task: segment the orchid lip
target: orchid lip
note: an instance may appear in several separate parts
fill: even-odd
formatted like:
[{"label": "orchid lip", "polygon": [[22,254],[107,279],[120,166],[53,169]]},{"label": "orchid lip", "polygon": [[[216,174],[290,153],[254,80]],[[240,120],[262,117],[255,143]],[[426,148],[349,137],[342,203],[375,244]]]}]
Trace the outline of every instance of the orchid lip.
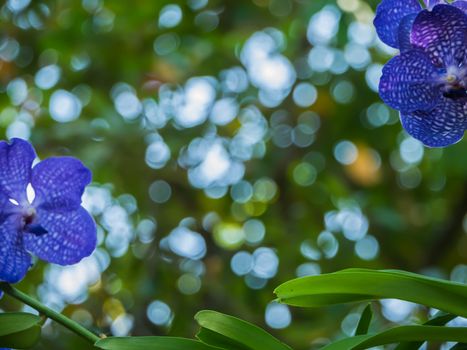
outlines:
[{"label": "orchid lip", "polygon": [[467,90],[463,88],[459,89],[453,89],[443,92],[443,96],[448,98],[456,100],[459,99],[467,98]]},{"label": "orchid lip", "polygon": [[25,226],[25,231],[29,233],[31,233],[37,236],[40,236],[45,234],[49,232],[42,226],[38,224],[31,224]]},{"label": "orchid lip", "polygon": [[442,86],[442,90],[443,96],[455,100],[460,99],[467,98],[467,89],[466,91],[467,83],[467,78],[466,69],[459,67],[451,67],[453,66],[447,68],[447,72],[443,75],[440,81]]},{"label": "orchid lip", "polygon": [[40,236],[49,232],[41,225],[37,221],[37,213],[34,207],[29,205],[22,210],[21,215],[21,226],[22,232],[29,233]]},{"label": "orchid lip", "polygon": [[22,218],[23,226],[26,227],[30,225],[35,221],[36,217],[36,211],[34,207],[29,206],[25,208],[24,208],[22,212]]}]

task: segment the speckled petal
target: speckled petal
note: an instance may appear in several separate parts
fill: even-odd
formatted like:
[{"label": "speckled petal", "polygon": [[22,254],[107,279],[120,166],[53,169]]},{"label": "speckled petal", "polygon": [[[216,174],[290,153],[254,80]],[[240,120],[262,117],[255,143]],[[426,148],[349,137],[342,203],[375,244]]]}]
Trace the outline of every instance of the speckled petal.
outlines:
[{"label": "speckled petal", "polygon": [[28,252],[24,249],[22,240],[23,236],[18,231],[18,223],[19,217],[15,215],[9,215],[0,226],[0,281],[4,281],[10,283],[15,283],[21,280],[25,275],[31,265],[31,258]]},{"label": "speckled petal", "polygon": [[467,44],[466,40],[467,24],[467,16],[459,9],[450,5],[436,5],[432,11],[424,10],[419,13],[413,24],[411,35],[411,42],[414,47],[419,47],[429,55],[432,61],[436,66],[441,67],[456,65],[463,62],[466,51]]},{"label": "speckled petal", "polygon": [[81,199],[85,186],[91,182],[91,172],[78,159],[70,157],[51,157],[37,164],[32,170],[31,183],[36,195],[33,205],[44,209],[57,211],[76,210],[81,205]]},{"label": "speckled petal", "polygon": [[4,222],[7,217],[14,211],[15,211],[15,206],[10,202],[8,197],[0,191],[0,224]]},{"label": "speckled petal", "polygon": [[460,0],[453,2],[452,5],[460,9],[466,14],[467,14],[467,1],[461,0]]},{"label": "speckled petal", "polygon": [[10,198],[14,199],[18,202],[26,201],[26,189],[30,179],[32,163],[36,156],[34,149],[27,141],[13,137],[10,144],[5,141],[0,141],[0,191]]},{"label": "speckled petal", "polygon": [[427,55],[418,50],[411,50],[393,58],[384,66],[382,75],[379,86],[379,93],[384,102],[390,106],[400,111],[407,112],[418,110],[429,110],[434,107],[441,96],[441,91],[437,85],[437,78],[438,72],[431,62]]},{"label": "speckled petal", "polygon": [[418,0],[384,0],[377,6],[376,15],[374,21],[374,25],[380,39],[388,45],[395,48],[399,48],[398,33],[399,24],[405,16],[413,13],[417,13],[422,10],[422,9]]},{"label": "speckled petal", "polygon": [[84,208],[80,207],[77,210],[64,212],[53,212],[41,209],[37,210],[37,217],[38,223],[47,230],[47,233],[42,235],[26,234],[24,237],[25,248],[36,255],[41,259],[49,262],[64,265],[75,264],[85,257],[89,256],[94,250],[96,246],[96,227],[94,221]]},{"label": "speckled petal", "polygon": [[467,115],[465,112],[465,103],[449,99],[443,97],[439,105],[429,112],[423,112],[419,111],[407,114],[401,114],[401,121],[404,128],[410,135],[419,140],[429,147],[445,147],[453,144],[461,140],[467,127]]},{"label": "speckled petal", "polygon": [[443,0],[424,0],[424,2],[426,6],[428,9],[432,9],[435,5],[439,4],[443,4],[447,3]]},{"label": "speckled petal", "polygon": [[399,48],[401,52],[405,52],[411,50],[413,47],[410,41],[410,35],[414,21],[417,16],[417,13],[413,13],[404,17],[401,21],[399,27],[398,36]]}]

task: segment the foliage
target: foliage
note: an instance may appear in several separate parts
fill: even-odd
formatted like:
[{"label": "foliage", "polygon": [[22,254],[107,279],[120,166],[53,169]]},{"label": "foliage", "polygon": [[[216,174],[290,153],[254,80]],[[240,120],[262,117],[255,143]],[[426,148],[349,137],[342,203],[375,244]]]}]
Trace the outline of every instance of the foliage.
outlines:
[{"label": "foliage", "polygon": [[385,270],[377,271],[362,269],[348,269],[339,272],[322,275],[305,277],[289,281],[278,287],[275,292],[281,302],[297,306],[307,307],[386,298],[395,298],[414,302],[465,317],[467,316],[467,287],[462,284],[458,284],[402,271]]},{"label": "foliage", "polygon": [[263,348],[277,350],[290,350],[290,348],[273,337],[261,329],[251,324],[231,316],[226,315],[213,311],[202,311],[194,316],[201,328],[197,336],[200,340],[208,344],[227,349],[250,350]]},{"label": "foliage", "polygon": [[[441,308],[463,316],[467,315],[467,286],[399,271],[374,271],[359,269],[351,269],[329,274],[302,278],[290,281],[278,287],[275,291],[281,301],[294,305],[308,307],[390,297],[409,300]],[[290,350],[291,348],[256,326],[232,316],[213,311],[204,310],[198,313],[195,318],[200,327],[197,337],[199,341],[181,338],[167,337],[108,337],[95,341],[95,347],[106,350],[117,350],[160,349],[181,350],[186,348],[204,350],[214,349],[235,350]],[[441,314],[422,325],[408,325],[391,328],[378,333],[368,333],[372,315],[371,306],[367,305],[360,318],[354,336],[342,339],[327,345],[323,349],[336,350],[365,349],[380,345],[399,343],[398,350],[418,349],[422,342],[429,341],[466,343],[467,339],[466,327],[444,327],[445,323],[456,317],[449,314]],[[0,344],[13,344],[17,348],[29,347],[37,341],[40,331],[38,324],[39,318],[29,314],[8,313],[0,315],[9,322],[0,329]],[[20,337],[26,335],[31,337],[26,344]]]},{"label": "foliage", "polygon": [[35,315],[26,313],[13,312],[9,313],[4,313],[0,314],[0,342],[1,346],[10,347],[21,349],[31,348],[33,346],[39,341],[41,332],[41,318]]}]

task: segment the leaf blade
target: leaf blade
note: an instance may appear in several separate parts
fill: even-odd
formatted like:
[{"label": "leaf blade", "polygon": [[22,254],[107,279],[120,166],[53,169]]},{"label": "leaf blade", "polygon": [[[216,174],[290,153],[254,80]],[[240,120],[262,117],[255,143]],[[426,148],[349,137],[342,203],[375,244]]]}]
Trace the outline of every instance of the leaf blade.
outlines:
[{"label": "leaf blade", "polygon": [[219,349],[195,340],[183,338],[173,337],[150,336],[146,337],[112,337],[101,339],[95,343],[95,347],[105,350],[145,350],[149,349],[172,350],[184,350],[188,349],[197,350],[214,350]]},{"label": "leaf blade", "polygon": [[[425,325],[439,326],[443,326],[447,323],[456,317],[455,315],[447,314],[443,312],[438,312],[435,316],[424,323],[422,324]],[[403,342],[398,345],[394,350],[416,350],[420,348],[423,343],[423,341],[415,341],[411,342]]]},{"label": "leaf blade", "polygon": [[413,326],[402,326],[393,328],[374,335],[362,335],[343,339],[323,347],[322,350],[358,350],[370,348],[376,346],[384,345],[408,341],[446,341],[463,342],[467,341],[467,328],[463,327],[452,327],[430,326],[417,325]]},{"label": "leaf blade", "polygon": [[368,333],[369,328],[373,314],[371,306],[371,304],[368,304],[365,308],[362,313],[355,332],[355,335],[363,335]]},{"label": "leaf blade", "polygon": [[231,339],[220,334],[203,327],[202,326],[196,336],[200,341],[209,345],[217,347],[221,349],[228,350],[249,350],[249,348]]},{"label": "leaf blade", "polygon": [[39,316],[27,313],[17,312],[13,312],[11,313],[4,313],[0,314],[0,347],[8,348],[25,349],[33,347],[40,339],[41,331],[41,319]]},{"label": "leaf blade", "polygon": [[28,313],[16,312],[11,312],[7,313],[0,313],[0,336],[16,333],[27,329],[32,327],[40,323],[41,319],[39,316]]},{"label": "leaf blade", "polygon": [[390,270],[349,269],[333,273],[299,278],[284,283],[276,288],[275,292],[280,302],[295,306],[312,307],[344,303],[389,298],[395,298],[409,301],[433,307],[460,316],[467,317],[467,286],[461,284],[423,276],[402,271]]},{"label": "leaf blade", "polygon": [[195,319],[201,327],[220,334],[237,342],[249,349],[254,350],[259,350],[263,349],[268,350],[291,350],[291,348],[274,337],[262,329],[252,324],[229,315],[226,315],[215,311],[205,310],[199,312],[195,315]]}]

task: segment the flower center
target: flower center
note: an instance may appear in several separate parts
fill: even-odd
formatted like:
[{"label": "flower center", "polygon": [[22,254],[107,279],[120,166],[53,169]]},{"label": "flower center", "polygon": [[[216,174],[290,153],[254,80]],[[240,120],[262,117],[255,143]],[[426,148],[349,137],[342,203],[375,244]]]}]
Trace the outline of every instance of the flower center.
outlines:
[{"label": "flower center", "polygon": [[36,210],[32,207],[27,207],[23,213],[23,217],[24,225],[26,226],[31,224],[34,220],[36,216]]},{"label": "flower center", "polygon": [[26,232],[31,233],[37,235],[42,235],[48,232],[46,231],[41,225],[36,223],[36,211],[34,207],[30,206],[28,206],[23,210],[22,215],[22,228],[23,232]]},{"label": "flower center", "polygon": [[445,79],[447,83],[451,84],[455,82],[456,82],[457,78],[454,74],[448,74]]},{"label": "flower center", "polygon": [[467,69],[454,67],[449,67],[444,78],[443,95],[448,98],[455,99],[460,99],[467,98]]}]

